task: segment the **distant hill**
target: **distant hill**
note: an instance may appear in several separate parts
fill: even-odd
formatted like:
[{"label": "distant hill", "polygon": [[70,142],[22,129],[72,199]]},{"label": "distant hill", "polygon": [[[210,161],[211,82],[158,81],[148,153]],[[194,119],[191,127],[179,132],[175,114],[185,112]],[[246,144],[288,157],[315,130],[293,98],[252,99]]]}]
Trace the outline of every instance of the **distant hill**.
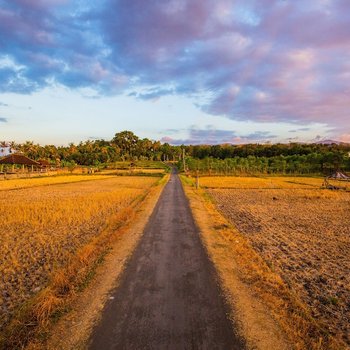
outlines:
[{"label": "distant hill", "polygon": [[339,145],[347,145],[350,143],[340,142],[342,141],[330,140],[324,140],[316,142],[316,144],[330,145],[334,144]]}]

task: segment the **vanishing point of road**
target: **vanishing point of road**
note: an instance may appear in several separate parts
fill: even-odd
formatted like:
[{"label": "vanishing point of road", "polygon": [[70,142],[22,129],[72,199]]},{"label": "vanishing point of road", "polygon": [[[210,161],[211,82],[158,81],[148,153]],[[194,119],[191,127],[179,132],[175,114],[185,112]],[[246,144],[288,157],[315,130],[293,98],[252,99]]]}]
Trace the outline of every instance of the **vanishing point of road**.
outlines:
[{"label": "vanishing point of road", "polygon": [[237,335],[229,318],[229,310],[223,299],[215,270],[203,246],[181,183],[175,171],[164,189],[144,231],[142,238],[126,266],[118,287],[112,293],[103,311],[102,318],[94,329],[89,342],[89,350],[173,349],[213,349],[245,349],[243,342]]}]

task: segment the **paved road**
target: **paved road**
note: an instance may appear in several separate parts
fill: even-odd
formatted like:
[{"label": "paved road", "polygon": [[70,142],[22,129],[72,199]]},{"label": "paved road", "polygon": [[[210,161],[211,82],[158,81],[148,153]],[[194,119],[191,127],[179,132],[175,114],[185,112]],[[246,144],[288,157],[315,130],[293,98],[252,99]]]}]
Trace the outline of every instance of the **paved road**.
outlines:
[{"label": "paved road", "polygon": [[208,258],[200,240],[192,215],[179,178],[176,174],[172,174],[171,179],[164,189],[146,227],[143,235],[124,272],[119,286],[113,293],[105,308],[100,322],[93,331],[90,341],[89,350],[102,350],[115,349],[119,350],[146,349],[226,349],[244,349],[242,342],[233,332],[232,324],[227,317],[228,309],[223,300],[217,281],[214,269]]}]

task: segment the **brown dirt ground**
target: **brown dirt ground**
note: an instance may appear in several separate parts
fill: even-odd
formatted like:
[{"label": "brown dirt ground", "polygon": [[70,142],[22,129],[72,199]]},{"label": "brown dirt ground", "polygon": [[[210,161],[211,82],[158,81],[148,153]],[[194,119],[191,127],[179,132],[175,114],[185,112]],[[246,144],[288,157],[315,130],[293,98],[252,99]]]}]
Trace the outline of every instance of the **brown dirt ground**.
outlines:
[{"label": "brown dirt ground", "polygon": [[298,297],[310,307],[313,318],[318,322],[326,327],[332,336],[342,339],[350,346],[350,261],[349,257],[350,247],[350,193],[344,192],[335,192],[318,189],[313,190],[295,189],[262,190],[252,189],[211,189],[207,192],[214,198],[217,206],[224,215],[249,241],[254,248],[273,271],[280,275],[283,280]]}]

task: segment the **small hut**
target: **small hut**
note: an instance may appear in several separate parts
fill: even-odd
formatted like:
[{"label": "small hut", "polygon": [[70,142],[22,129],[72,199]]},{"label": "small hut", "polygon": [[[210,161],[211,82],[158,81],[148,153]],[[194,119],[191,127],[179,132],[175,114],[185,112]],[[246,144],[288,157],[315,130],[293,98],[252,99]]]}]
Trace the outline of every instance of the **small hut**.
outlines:
[{"label": "small hut", "polygon": [[39,169],[40,165],[41,164],[21,154],[15,153],[16,154],[11,154],[7,156],[0,159],[0,172],[3,172],[4,168],[4,165],[11,165],[11,173],[15,172],[15,166],[17,165],[21,165],[22,167],[23,172],[25,167],[25,166],[30,167],[32,172],[34,171],[34,167]]},{"label": "small hut", "polygon": [[346,174],[339,171],[337,171],[329,176],[325,177],[323,184],[324,187],[328,189],[334,189],[332,190],[343,189],[347,189],[347,186],[342,185],[342,182],[344,185],[344,182],[350,182],[350,176],[349,176]]}]

